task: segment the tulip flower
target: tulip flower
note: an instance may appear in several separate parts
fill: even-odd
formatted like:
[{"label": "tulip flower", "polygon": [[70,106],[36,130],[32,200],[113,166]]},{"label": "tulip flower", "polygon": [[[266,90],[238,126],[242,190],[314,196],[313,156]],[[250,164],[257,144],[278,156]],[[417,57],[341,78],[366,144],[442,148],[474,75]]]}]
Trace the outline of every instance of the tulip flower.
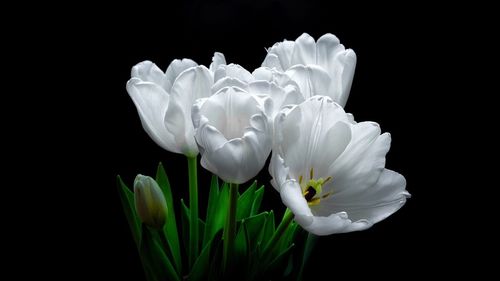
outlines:
[{"label": "tulip flower", "polygon": [[279,191],[283,203],[293,212],[295,221],[308,231],[317,235],[325,235],[363,230],[386,218],[403,206],[410,195],[405,189],[407,180],[398,173],[385,168],[385,156],[390,147],[391,138],[389,133],[381,134],[379,125],[372,122],[354,122],[351,114],[346,114],[342,107],[326,96],[315,96],[296,106],[282,111],[275,119],[276,140],[269,169],[273,178],[272,185]]},{"label": "tulip flower", "polygon": [[262,168],[271,150],[271,139],[269,129],[268,120],[261,106],[255,97],[239,87],[225,87],[209,98],[199,100],[193,107],[193,123],[196,130],[195,137],[201,152],[201,165],[227,182],[239,184],[247,181],[254,177]]},{"label": "tulip flower", "polygon": [[356,63],[356,56],[353,50],[347,49],[340,43],[337,37],[331,34],[326,34],[319,38],[317,42],[305,32],[294,41],[290,41],[286,40],[275,44],[268,49],[268,53],[261,66],[285,73],[298,84],[301,92],[305,99],[315,95],[325,95],[330,97],[342,106],[345,106],[349,95]]},{"label": "tulip flower", "polygon": [[[191,119],[191,107],[196,99],[210,96],[213,83],[213,72],[204,66],[199,66],[191,59],[173,60],[164,74],[154,63],[147,61],[141,62],[133,67],[131,73],[132,78],[127,83],[127,90],[137,108],[143,127],[150,137],[161,147],[171,152],[184,154],[189,157],[194,157],[199,153],[194,137],[194,130]],[[210,69],[215,69],[225,63],[224,55],[215,53]]]},{"label": "tulip flower", "polygon": [[163,193],[155,180],[150,177],[141,175],[137,175],[134,182],[134,193],[136,210],[141,222],[155,229],[161,229],[166,222],[167,212],[167,204]]}]

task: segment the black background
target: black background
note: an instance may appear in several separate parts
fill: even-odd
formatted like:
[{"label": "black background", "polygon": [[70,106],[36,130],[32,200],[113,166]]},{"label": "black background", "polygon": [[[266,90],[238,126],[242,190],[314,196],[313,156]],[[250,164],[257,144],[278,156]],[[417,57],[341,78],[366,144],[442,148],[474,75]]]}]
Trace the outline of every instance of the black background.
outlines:
[{"label": "black background", "polygon": [[[355,75],[346,111],[354,114],[357,121],[374,121],[380,124],[383,132],[391,132],[392,144],[385,166],[404,175],[408,183],[407,188],[413,196],[401,210],[367,231],[322,237],[314,252],[306,272],[306,280],[313,280],[321,276],[328,280],[338,280],[344,277],[397,278],[400,274],[424,277],[434,274],[457,273],[468,268],[457,266],[469,261],[457,257],[467,244],[452,239],[450,232],[463,232],[468,228],[454,224],[455,211],[445,206],[449,200],[450,184],[443,184],[443,159],[447,154],[442,136],[452,129],[446,125],[455,116],[442,113],[453,105],[442,102],[449,99],[443,65],[449,60],[441,55],[451,48],[443,43],[458,28],[443,17],[452,11],[431,6],[368,5],[359,3],[348,7],[335,3],[326,4],[313,1],[262,1],[184,1],[161,6],[139,3],[118,9],[96,5],[91,8],[72,7],[62,18],[84,22],[59,33],[58,42],[43,58],[50,60],[57,58],[58,73],[68,77],[62,96],[68,106],[62,106],[57,114],[47,109],[54,132],[61,136],[52,140],[45,152],[50,159],[57,150],[58,171],[51,173],[67,180],[64,184],[49,191],[53,200],[46,204],[53,232],[42,234],[43,253],[56,251],[57,260],[45,268],[69,279],[73,277],[106,278],[112,280],[144,280],[141,265],[119,201],[115,180],[119,173],[129,185],[137,173],[154,175],[159,160],[163,162],[171,181],[175,198],[187,198],[187,164],[184,156],[167,152],[156,145],[143,130],[135,108],[125,89],[132,65],[145,60],[151,60],[164,70],[174,58],[190,58],[200,64],[209,65],[214,51],[223,52],[228,63],[237,63],[251,71],[260,65],[266,54],[265,48],[285,39],[294,40],[305,31],[316,39],[326,33],[334,33],[346,47],[354,49],[358,58]],[[270,187],[267,165],[256,179],[267,186],[263,208],[283,213],[283,206],[278,194]],[[201,211],[203,214],[209,173],[199,166]],[[58,80],[57,75],[50,73],[52,80]]]}]

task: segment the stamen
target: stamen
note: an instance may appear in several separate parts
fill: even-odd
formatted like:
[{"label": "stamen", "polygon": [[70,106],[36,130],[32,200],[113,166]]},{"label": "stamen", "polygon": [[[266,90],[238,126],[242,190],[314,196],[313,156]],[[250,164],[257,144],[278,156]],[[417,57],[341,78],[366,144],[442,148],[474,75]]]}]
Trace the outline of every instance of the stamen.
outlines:
[{"label": "stamen", "polygon": [[310,180],[312,180],[314,175],[314,171],[312,167],[310,170]]},{"label": "stamen", "polygon": [[326,179],[323,183],[324,184],[331,180],[333,178],[330,176],[327,178]]},{"label": "stamen", "polygon": [[299,185],[303,184],[302,183],[303,177],[301,174],[299,177]]}]

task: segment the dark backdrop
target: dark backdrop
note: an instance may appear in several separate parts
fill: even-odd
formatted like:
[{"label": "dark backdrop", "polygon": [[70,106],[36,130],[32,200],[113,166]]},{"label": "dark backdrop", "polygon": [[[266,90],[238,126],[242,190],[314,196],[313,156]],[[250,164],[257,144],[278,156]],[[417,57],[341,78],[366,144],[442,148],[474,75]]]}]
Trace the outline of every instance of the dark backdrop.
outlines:
[{"label": "dark backdrop", "polygon": [[[209,65],[214,51],[223,52],[228,63],[237,63],[251,71],[260,65],[266,54],[265,48],[285,39],[294,40],[305,31],[317,39],[325,33],[334,33],[346,47],[354,50],[359,58],[346,111],[353,113],[357,121],[374,121],[380,124],[383,132],[391,132],[393,140],[386,167],[401,173],[406,177],[411,198],[401,210],[367,231],[322,237],[314,251],[305,278],[310,281],[323,275],[328,280],[339,280],[342,276],[382,278],[399,277],[399,273],[426,276],[435,269],[445,272],[443,262],[457,250],[443,230],[455,226],[441,222],[449,214],[442,206],[447,187],[439,184],[438,172],[441,163],[434,152],[443,147],[437,134],[444,129],[435,126],[435,118],[444,118],[437,122],[445,122],[447,117],[436,117],[438,102],[443,98],[438,81],[440,66],[434,55],[445,48],[440,43],[446,29],[437,23],[441,13],[432,7],[383,5],[369,6],[360,3],[349,7],[334,3],[275,1],[191,1],[158,6],[138,3],[117,8],[95,6],[79,15],[87,24],[75,26],[66,43],[79,47],[63,55],[62,70],[70,72],[73,80],[69,95],[76,95],[62,117],[72,119],[73,127],[59,129],[71,131],[61,142],[72,142],[76,147],[60,150],[74,160],[62,163],[75,177],[71,180],[72,192],[78,186],[76,195],[60,194],[63,204],[71,205],[68,213],[78,219],[57,222],[59,228],[69,232],[56,238],[62,245],[61,260],[74,275],[113,280],[144,280],[141,265],[119,201],[114,179],[119,173],[129,185],[137,173],[153,175],[160,160],[164,163],[172,184],[175,199],[187,198],[187,170],[185,157],[162,150],[144,132],[135,108],[125,89],[132,65],[145,60],[151,60],[164,70],[174,58],[190,58],[201,64]],[[284,208],[278,195],[269,184],[270,178],[266,166],[257,177],[259,183],[267,185],[263,208],[272,208],[280,214]],[[200,201],[203,214],[209,173],[200,167]],[[82,204],[74,204],[65,199],[78,197]],[[64,61],[74,63],[70,69]],[[66,49],[64,43],[58,48]]]}]

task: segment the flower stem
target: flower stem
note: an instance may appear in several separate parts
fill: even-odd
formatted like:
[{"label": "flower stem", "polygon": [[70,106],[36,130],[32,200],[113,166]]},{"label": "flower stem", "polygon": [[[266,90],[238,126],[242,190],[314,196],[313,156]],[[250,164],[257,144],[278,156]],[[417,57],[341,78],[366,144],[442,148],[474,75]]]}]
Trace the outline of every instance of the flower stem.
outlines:
[{"label": "flower stem", "polygon": [[233,253],[235,237],[236,233],[236,216],[237,204],[238,184],[230,183],[230,189],[229,212],[226,221],[224,231],[224,245],[223,250],[224,272],[229,268],[228,264],[230,259],[230,257]]},{"label": "flower stem", "polygon": [[287,208],[283,216],[282,220],[270,240],[265,247],[263,251],[262,260],[264,264],[272,261],[269,261],[270,255],[274,250],[277,246],[279,241],[283,234],[290,225],[294,217],[294,214]]},{"label": "flower stem", "polygon": [[189,185],[189,193],[190,215],[190,223],[189,254],[189,267],[192,267],[198,255],[198,239],[199,234],[198,225],[198,194],[197,171],[197,156],[193,157],[188,157],[188,163]]}]

